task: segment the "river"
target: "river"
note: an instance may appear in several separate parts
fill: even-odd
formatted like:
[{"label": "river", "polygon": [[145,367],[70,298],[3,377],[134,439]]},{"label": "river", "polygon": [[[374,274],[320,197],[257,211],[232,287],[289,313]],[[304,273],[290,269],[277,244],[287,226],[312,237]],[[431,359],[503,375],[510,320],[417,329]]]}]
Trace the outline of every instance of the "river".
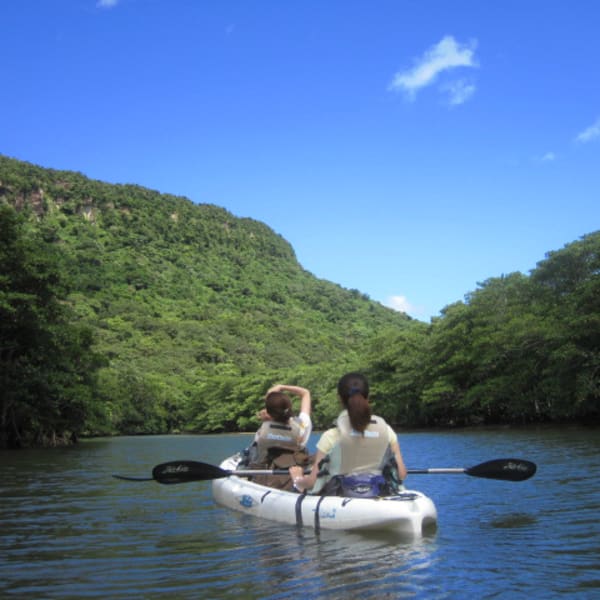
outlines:
[{"label": "river", "polygon": [[501,428],[401,433],[399,439],[408,468],[468,467],[493,458],[517,457],[537,462],[538,472],[532,479],[517,483],[446,474],[409,476],[407,487],[425,492],[438,506],[438,530],[418,540],[371,537],[329,531],[297,530],[294,526],[276,525],[214,505],[209,481],[167,486],[151,482],[130,482],[113,479],[112,474],[149,476],[153,465],[170,460],[192,459],[216,464],[249,443],[250,435],[120,437],[85,440],[74,447],[0,452],[0,597],[33,599],[120,598],[176,599],[331,598],[440,598],[600,598],[600,432],[598,428],[570,427]]}]

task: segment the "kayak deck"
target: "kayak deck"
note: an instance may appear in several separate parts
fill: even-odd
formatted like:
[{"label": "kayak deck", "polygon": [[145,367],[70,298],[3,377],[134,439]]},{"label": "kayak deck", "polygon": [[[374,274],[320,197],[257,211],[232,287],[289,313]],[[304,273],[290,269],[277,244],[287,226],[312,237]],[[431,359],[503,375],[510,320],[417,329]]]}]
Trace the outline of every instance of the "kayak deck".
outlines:
[{"label": "kayak deck", "polygon": [[[212,480],[213,496],[216,502],[231,509],[269,520],[301,526],[312,527],[316,530],[325,529],[355,531],[382,531],[404,533],[419,537],[425,532],[435,527],[437,520],[437,511],[432,500],[420,492],[412,490],[405,490],[393,496],[377,498],[347,498],[335,496],[321,496],[306,494],[299,494],[267,487],[234,475],[225,478]],[[220,467],[227,470],[235,470],[240,456],[233,456],[222,462]]]}]

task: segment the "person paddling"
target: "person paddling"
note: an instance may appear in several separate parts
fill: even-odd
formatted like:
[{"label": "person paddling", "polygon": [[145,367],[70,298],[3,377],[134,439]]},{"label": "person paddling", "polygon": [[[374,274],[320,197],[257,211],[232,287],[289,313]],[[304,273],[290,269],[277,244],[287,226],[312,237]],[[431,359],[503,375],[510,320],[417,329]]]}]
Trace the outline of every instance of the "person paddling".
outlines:
[{"label": "person paddling", "polygon": [[300,492],[308,490],[325,495],[345,495],[370,497],[378,494],[378,490],[372,491],[372,487],[381,486],[381,492],[384,493],[383,473],[389,458],[394,457],[398,485],[407,477],[407,471],[400,450],[396,434],[383,418],[372,415],[369,403],[369,386],[367,378],[358,372],[346,373],[339,381],[337,389],[339,398],[344,409],[337,419],[336,426],[324,432],[317,444],[317,451],[311,472],[305,476],[302,467],[293,466],[288,469],[295,488]]}]

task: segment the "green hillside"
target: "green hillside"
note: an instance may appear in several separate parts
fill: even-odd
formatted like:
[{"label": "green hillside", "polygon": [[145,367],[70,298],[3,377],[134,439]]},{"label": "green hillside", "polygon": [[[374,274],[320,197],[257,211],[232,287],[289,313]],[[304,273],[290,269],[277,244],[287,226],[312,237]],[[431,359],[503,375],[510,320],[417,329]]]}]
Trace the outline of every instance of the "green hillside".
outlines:
[{"label": "green hillside", "polygon": [[[118,432],[158,432],[180,429],[203,431],[233,430],[256,426],[253,416],[268,385],[283,380],[310,385],[325,396],[342,369],[364,365],[364,349],[375,335],[386,329],[415,326],[407,317],[382,306],[362,294],[314,277],[300,266],[290,245],[262,222],[235,217],[224,209],[130,185],[109,185],[76,173],[42,168],[0,156],[0,201],[17,209],[63,253],[61,271],[70,289],[68,300],[77,319],[93,330],[93,349],[108,361],[99,371],[96,394],[102,408],[91,430]],[[328,420],[337,409],[333,396],[316,405],[317,420]]]},{"label": "green hillside", "polygon": [[372,382],[374,410],[396,426],[419,427],[580,421],[590,423],[600,420],[600,231],[589,233],[546,255],[529,274],[513,273],[489,278],[427,325],[375,303],[362,293],[316,278],[300,266],[290,245],[263,223],[236,217],[218,206],[203,205],[133,185],[109,185],[73,172],[51,170],[0,156],[0,447],[56,443],[82,435],[140,433],[237,431],[255,429],[262,396],[272,383],[283,382],[309,387],[313,393],[315,427],[327,426],[338,412],[335,386],[339,375],[352,368],[366,372]]}]

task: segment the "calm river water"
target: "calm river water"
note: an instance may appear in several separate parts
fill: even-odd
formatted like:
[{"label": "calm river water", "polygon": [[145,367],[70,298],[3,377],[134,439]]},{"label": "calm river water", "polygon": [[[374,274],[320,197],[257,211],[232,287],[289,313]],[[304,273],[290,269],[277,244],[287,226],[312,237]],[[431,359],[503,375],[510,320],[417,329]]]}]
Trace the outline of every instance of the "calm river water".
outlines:
[{"label": "calm river water", "polygon": [[467,467],[492,458],[517,457],[536,461],[539,473],[527,482],[513,483],[456,475],[412,475],[406,486],[423,491],[436,502],[440,519],[437,531],[420,540],[377,538],[308,529],[300,532],[293,526],[275,525],[214,505],[208,481],[166,486],[151,482],[126,482],[111,478],[112,473],[148,477],[153,465],[170,460],[189,459],[216,463],[248,444],[250,435],[129,437],[83,441],[75,448],[0,452],[0,598],[99,598],[198,599],[307,598],[600,598],[600,430],[577,427],[556,428],[496,429],[400,434],[400,442],[408,468]]}]

